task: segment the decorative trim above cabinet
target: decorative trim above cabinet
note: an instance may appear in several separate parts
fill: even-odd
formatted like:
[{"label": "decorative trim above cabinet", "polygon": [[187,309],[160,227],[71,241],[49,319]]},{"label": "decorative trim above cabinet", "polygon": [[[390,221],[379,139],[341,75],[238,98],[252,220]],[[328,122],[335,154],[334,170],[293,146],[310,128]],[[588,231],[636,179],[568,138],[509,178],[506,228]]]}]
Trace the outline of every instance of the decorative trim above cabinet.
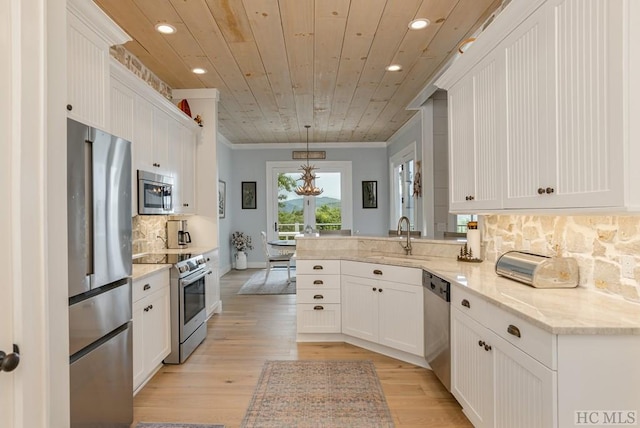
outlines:
[{"label": "decorative trim above cabinet", "polygon": [[181,111],[176,106],[155,90],[144,81],[130,71],[123,65],[113,57],[110,57],[110,70],[111,76],[119,81],[137,94],[153,104],[153,105],[177,120],[183,125],[191,129],[200,131],[200,128],[196,122]]},{"label": "decorative trim above cabinet", "polygon": [[67,0],[67,10],[74,14],[81,22],[90,28],[100,37],[106,42],[107,46],[123,44],[133,39],[125,32],[92,1],[80,0]]},{"label": "decorative trim above cabinet", "polygon": [[547,1],[545,0],[527,0],[526,2],[518,1],[513,1],[505,7],[503,11],[498,14],[490,26],[488,26],[466,51],[451,63],[450,67],[436,80],[435,85],[439,88],[448,89],[464,76],[472,68],[485,57],[487,53],[497,46],[505,37],[515,29],[530,15],[543,4]]}]

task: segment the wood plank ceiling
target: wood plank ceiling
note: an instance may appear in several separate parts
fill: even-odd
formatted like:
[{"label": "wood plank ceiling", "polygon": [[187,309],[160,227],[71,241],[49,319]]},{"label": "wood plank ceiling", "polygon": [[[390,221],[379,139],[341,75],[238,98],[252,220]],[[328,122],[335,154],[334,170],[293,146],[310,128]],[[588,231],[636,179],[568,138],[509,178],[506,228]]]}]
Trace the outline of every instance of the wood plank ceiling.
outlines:
[{"label": "wood plank ceiling", "polygon": [[[455,52],[459,43],[474,32],[500,4],[500,0],[94,0],[133,40],[124,46],[172,88],[217,88],[220,92],[219,115],[219,132],[233,144],[305,142],[305,125],[310,124],[310,142],[386,142],[415,112],[405,108]],[[424,30],[409,30],[407,24],[415,18],[428,18],[432,23]],[[174,35],[162,35],[154,30],[155,24],[167,22],[178,30]],[[388,72],[385,66],[398,63],[403,69],[398,72]],[[207,74],[197,75],[190,71],[197,66],[206,69]]]}]

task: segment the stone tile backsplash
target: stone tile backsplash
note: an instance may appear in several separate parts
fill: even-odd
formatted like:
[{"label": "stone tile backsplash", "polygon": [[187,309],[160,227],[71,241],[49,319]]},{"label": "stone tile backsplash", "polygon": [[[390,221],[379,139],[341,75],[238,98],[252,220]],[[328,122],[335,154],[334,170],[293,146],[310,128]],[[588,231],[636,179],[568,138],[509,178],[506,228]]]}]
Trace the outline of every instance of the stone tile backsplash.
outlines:
[{"label": "stone tile backsplash", "polygon": [[172,100],[172,89],[141,62],[136,56],[131,53],[121,45],[110,46],[110,55],[138,77],[144,81],[155,90],[170,101]]},{"label": "stone tile backsplash", "polygon": [[[499,255],[510,250],[527,250],[535,253],[550,256],[557,255],[573,257],[577,260],[580,270],[580,286],[592,288],[615,294],[634,301],[640,301],[640,223],[640,216],[555,216],[513,215],[490,215],[484,217],[483,230],[484,259],[494,263]],[[631,256],[634,260],[633,278],[627,278],[622,275],[622,256]],[[497,251],[496,243],[501,240],[501,248]]]},{"label": "stone tile backsplash", "polygon": [[[133,254],[147,253],[167,248],[164,240],[166,240],[166,223],[170,216],[162,216],[160,215],[146,216],[139,215],[132,218],[132,250]],[[158,238],[159,235],[162,239]]]}]

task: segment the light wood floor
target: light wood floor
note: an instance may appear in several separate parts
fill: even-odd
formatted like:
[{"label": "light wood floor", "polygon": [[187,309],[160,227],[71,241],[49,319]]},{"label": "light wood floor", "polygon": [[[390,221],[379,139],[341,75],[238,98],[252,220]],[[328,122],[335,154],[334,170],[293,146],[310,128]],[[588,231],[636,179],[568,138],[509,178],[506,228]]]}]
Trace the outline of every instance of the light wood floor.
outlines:
[{"label": "light wood floor", "polygon": [[239,427],[251,398],[265,360],[330,359],[368,359],[374,361],[396,427],[471,427],[459,405],[440,383],[431,371],[343,343],[296,343],[296,315],[294,295],[236,295],[237,291],[255,270],[230,272],[221,278],[223,313],[214,315],[208,322],[208,337],[183,365],[164,365],[134,399],[134,426],[139,422],[219,423],[229,428]]}]

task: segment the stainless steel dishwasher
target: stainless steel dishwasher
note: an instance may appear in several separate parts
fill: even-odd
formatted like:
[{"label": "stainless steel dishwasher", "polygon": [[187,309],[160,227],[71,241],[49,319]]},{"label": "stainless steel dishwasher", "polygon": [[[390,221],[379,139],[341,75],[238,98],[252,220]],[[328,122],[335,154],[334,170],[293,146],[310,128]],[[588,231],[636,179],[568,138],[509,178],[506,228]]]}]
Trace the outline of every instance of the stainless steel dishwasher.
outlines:
[{"label": "stainless steel dishwasher", "polygon": [[450,347],[450,283],[427,271],[423,270],[424,320],[424,341],[425,359],[444,386],[450,391],[451,382]]}]

